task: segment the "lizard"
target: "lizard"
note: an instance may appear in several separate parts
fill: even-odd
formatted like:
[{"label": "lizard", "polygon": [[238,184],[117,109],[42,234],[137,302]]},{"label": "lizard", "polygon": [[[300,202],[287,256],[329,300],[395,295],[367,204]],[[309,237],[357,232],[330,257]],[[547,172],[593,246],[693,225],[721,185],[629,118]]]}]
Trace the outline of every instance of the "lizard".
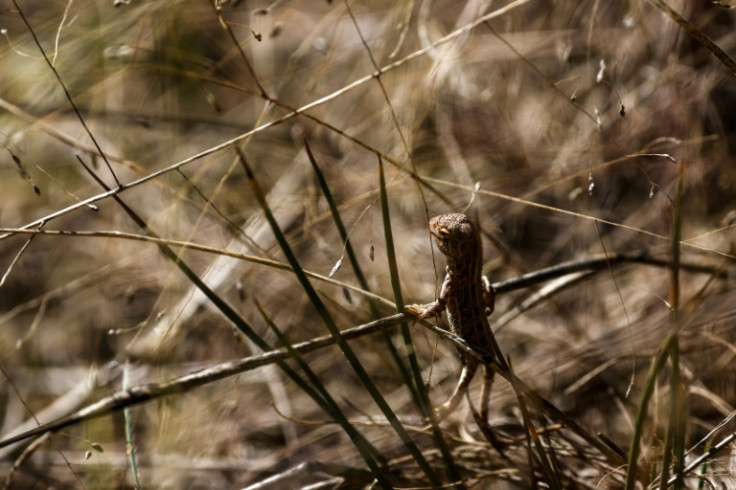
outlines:
[{"label": "lizard", "polygon": [[[435,318],[446,310],[450,331],[472,345],[492,355],[501,369],[507,370],[508,366],[493,334],[487,318],[494,310],[495,294],[487,278],[482,275],[482,244],[477,224],[462,212],[435,216],[428,222],[432,240],[447,260],[446,273],[438,299],[432,303],[424,305],[408,305],[404,310],[420,320]],[[469,385],[480,364],[479,360],[458,349],[463,366],[457,385],[450,397],[436,411],[437,420],[441,420],[455,410],[463,395],[467,394]],[[498,440],[486,430],[489,405],[489,398],[495,372],[491,366],[484,364],[484,375],[481,393],[479,417],[473,414],[485,436],[498,448]]]}]

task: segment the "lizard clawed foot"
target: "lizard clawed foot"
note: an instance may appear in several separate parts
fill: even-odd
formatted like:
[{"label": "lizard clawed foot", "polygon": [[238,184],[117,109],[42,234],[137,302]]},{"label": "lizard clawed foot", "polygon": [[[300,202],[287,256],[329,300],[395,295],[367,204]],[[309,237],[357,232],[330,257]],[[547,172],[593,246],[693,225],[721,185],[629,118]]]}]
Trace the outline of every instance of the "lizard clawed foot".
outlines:
[{"label": "lizard clawed foot", "polygon": [[448,416],[456,409],[460,402],[462,398],[463,393],[462,392],[457,395],[452,397],[445,402],[440,406],[434,409],[434,413],[435,417],[438,422],[445,419]]},{"label": "lizard clawed foot", "polygon": [[[499,436],[488,423],[487,420],[484,420],[472,404],[473,403],[469,403],[471,413],[484,439],[493,446],[494,449],[506,460],[511,460],[505,452],[506,448],[512,445],[514,441],[506,437]],[[449,400],[434,410],[435,423],[439,424],[456,409],[457,405],[453,400]],[[427,431],[431,428],[431,424],[427,424],[422,430]]]},{"label": "lizard clawed foot", "polygon": [[[449,410],[445,407],[446,403],[441,406],[433,409],[434,421],[437,425],[441,422],[453,411],[455,407],[451,407],[453,408]],[[431,423],[423,427],[422,430],[427,431],[432,427]]]},{"label": "lizard clawed foot", "polygon": [[444,308],[444,304],[438,301],[427,304],[415,304],[404,306],[404,312],[414,316],[419,320],[434,318],[440,315]]},{"label": "lizard clawed foot", "polygon": [[404,306],[404,312],[416,317],[419,319],[423,319],[423,314],[428,310],[431,305],[412,304]]},{"label": "lizard clawed foot", "polygon": [[[483,421],[478,418],[476,422],[483,436],[504,459],[511,460],[506,454],[504,450],[513,443],[513,440],[505,438],[499,437],[494,431],[487,421]],[[473,410],[474,414],[478,413]]]}]

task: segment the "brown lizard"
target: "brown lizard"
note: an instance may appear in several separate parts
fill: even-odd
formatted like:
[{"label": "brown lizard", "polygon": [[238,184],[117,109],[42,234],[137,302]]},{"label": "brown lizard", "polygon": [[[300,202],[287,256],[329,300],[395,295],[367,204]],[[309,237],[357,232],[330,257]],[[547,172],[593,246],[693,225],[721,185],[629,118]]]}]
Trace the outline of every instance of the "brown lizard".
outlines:
[{"label": "brown lizard", "polygon": [[[435,302],[425,305],[408,305],[405,310],[420,319],[427,319],[437,317],[446,309],[450,330],[473,346],[493,355],[501,369],[508,369],[507,364],[494,337],[487,318],[494,308],[495,297],[494,292],[487,279],[482,274],[482,245],[479,232],[476,225],[467,215],[460,213],[438,215],[429,221],[429,230],[435,244],[447,259],[446,275],[438,298]],[[454,410],[467,390],[480,362],[458,348],[463,365],[462,371],[456,388],[448,400],[436,411],[438,419],[442,419]],[[491,366],[485,365],[480,405],[480,422],[487,426],[480,428],[487,437],[490,431],[487,430],[488,403],[494,375],[494,371]],[[496,446],[497,441],[494,436],[492,443]]]}]

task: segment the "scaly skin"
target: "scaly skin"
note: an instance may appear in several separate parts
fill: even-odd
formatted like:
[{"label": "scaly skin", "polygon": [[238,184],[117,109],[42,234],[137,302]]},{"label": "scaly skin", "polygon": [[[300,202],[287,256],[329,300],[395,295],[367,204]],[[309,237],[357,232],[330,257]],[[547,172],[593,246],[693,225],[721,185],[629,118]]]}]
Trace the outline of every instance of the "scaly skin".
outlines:
[{"label": "scaly skin", "polygon": [[[467,215],[460,213],[438,215],[430,220],[429,228],[433,241],[447,259],[446,275],[438,300],[427,305],[411,305],[405,310],[421,319],[435,318],[446,310],[449,325],[451,332],[461,337],[470,344],[493,355],[502,368],[506,368],[506,363],[491,330],[486,316],[493,312],[494,300],[493,290],[482,275],[482,246],[480,236],[475,224]],[[438,419],[442,419],[455,409],[466,392],[480,362],[459,349],[463,367],[457,386],[448,400],[439,407],[437,414]],[[480,420],[487,425],[488,403],[494,375],[493,369],[489,366],[484,366],[484,379],[481,393]],[[484,432],[487,427],[480,427]]]}]

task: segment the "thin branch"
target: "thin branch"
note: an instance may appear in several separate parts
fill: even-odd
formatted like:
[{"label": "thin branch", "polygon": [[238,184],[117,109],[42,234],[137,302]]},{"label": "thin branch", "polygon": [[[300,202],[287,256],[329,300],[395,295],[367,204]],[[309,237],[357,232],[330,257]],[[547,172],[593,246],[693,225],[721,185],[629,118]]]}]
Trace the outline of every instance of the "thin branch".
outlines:
[{"label": "thin branch", "polygon": [[35,43],[42,54],[44,59],[54,74],[59,84],[62,88],[66,97],[84,129],[92,141],[97,151],[107,166],[118,187],[122,186],[105,154],[98,143],[96,139],[87,125],[85,120],[75,104],[71,95],[61,77],[51,61],[48,57],[33,29],[27,19],[16,0],[12,0],[14,5],[23,21],[26,25]]},{"label": "thin branch", "polygon": [[674,10],[662,0],[650,0],[650,2],[665,13],[687,31],[691,37],[713,53],[730,71],[732,75],[736,75],[736,62],[724,51],[704,33],[693,24]]}]

